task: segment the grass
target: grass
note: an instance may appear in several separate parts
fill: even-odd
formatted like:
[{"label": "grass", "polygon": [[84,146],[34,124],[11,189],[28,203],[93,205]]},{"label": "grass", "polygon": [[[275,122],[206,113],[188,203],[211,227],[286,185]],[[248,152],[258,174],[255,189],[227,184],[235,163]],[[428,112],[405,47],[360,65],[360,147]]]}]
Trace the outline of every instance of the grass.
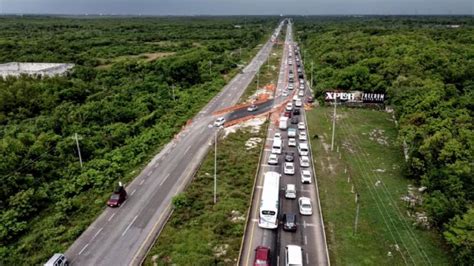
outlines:
[{"label": "grass", "polygon": [[[264,85],[272,84],[277,85],[283,52],[284,45],[280,43],[284,43],[286,34],[286,27],[283,27],[279,35],[278,40],[279,45],[275,44],[272,49],[269,56],[268,61],[263,64],[260,69],[259,80],[258,84],[261,89]],[[239,102],[240,103],[247,101],[257,90],[257,74],[255,76],[249,85],[246,89]]]},{"label": "grass", "polygon": [[[435,233],[412,225],[414,220],[408,216],[408,207],[399,197],[407,194],[407,186],[412,182],[403,176],[404,163],[400,146],[396,140],[397,131],[389,113],[372,110],[339,108],[338,111],[334,151],[331,151],[332,107],[319,107],[307,113],[310,136],[318,135],[318,139],[313,139],[312,145],[323,213],[331,261],[333,265],[379,265],[385,263],[400,265],[404,264],[429,265],[450,265],[449,257]],[[360,210],[357,231],[354,231],[356,211],[355,193],[359,194]]]},{"label": "grass", "polygon": [[[175,208],[173,214],[156,241],[146,258],[145,265],[151,265],[155,263],[159,265],[211,265],[216,263],[220,265],[234,265],[238,259],[241,240],[245,226],[245,219],[251,194],[261,148],[265,134],[263,130],[255,134],[247,130],[240,130],[235,133],[229,134],[226,138],[220,139],[218,145],[217,176],[218,180],[217,191],[218,196],[217,204],[213,204],[214,149],[210,150],[189,187],[173,199]],[[263,139],[255,148],[247,150],[245,144],[250,137],[258,137]],[[219,249],[224,250],[221,256],[217,255]]]}]

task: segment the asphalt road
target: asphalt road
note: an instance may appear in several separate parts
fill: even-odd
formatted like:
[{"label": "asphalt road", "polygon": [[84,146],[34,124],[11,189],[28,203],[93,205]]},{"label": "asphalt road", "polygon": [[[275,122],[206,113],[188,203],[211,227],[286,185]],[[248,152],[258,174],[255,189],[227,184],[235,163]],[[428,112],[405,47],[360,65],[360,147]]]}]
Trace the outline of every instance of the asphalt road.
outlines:
[{"label": "asphalt road", "polygon": [[[260,168],[259,176],[257,178],[252,205],[244,239],[244,245],[240,259],[240,265],[252,265],[254,258],[254,251],[257,246],[266,246],[271,248],[272,252],[272,265],[284,265],[284,252],[285,246],[290,244],[302,246],[303,250],[303,260],[305,265],[329,265],[329,259],[324,231],[324,226],[320,209],[319,198],[317,186],[313,167],[309,168],[313,176],[313,184],[302,184],[300,180],[300,169],[298,152],[295,147],[288,147],[288,142],[287,131],[281,131],[275,125],[270,124],[267,138]],[[263,177],[266,171],[276,171],[282,174],[280,181],[280,204],[279,208],[280,218],[283,213],[293,213],[297,214],[297,220],[298,228],[296,232],[286,232],[281,229],[281,226],[275,230],[263,229],[258,226],[259,212],[259,204],[261,197],[263,182]],[[279,155],[279,165],[273,166],[267,164],[268,158],[271,152],[271,147],[273,140],[273,135],[277,132],[281,133],[284,146],[283,153],[289,151],[295,153],[295,175],[287,175],[283,174],[283,157]],[[288,43],[293,45],[291,28],[288,29],[285,44],[284,56],[282,62],[277,90],[277,94],[273,103],[278,104],[293,96],[282,97],[281,92],[286,88],[288,81]],[[297,193],[297,197],[305,196],[311,198],[313,210],[313,216],[303,216],[299,215],[297,199],[295,200],[285,199],[283,188],[290,183],[296,185]],[[298,120],[306,122],[304,109],[300,107],[301,113]],[[293,52],[293,71],[297,78],[295,55]],[[304,97],[312,95],[308,85]],[[299,81],[295,77],[295,89],[299,85]],[[296,125],[289,125],[296,128]],[[312,160],[310,153],[310,160]]]},{"label": "asphalt road", "polygon": [[258,108],[257,110],[251,112],[247,111],[247,108],[244,108],[236,110],[232,112],[227,115],[227,121],[231,121],[240,119],[246,117],[250,115],[254,115],[254,116],[262,114],[267,112],[270,111],[273,106],[274,101],[275,100],[271,99],[267,101],[259,104],[257,104]]},{"label": "asphalt road", "polygon": [[[211,126],[215,118],[212,113],[223,108],[235,105],[261,66],[266,60],[271,50],[273,44],[270,40],[265,43],[257,54],[245,69],[231,80],[216,97],[207,104],[195,117],[190,125],[179,133],[176,138],[165,146],[126,188],[129,196],[126,202],[119,208],[114,209],[106,208],[97,218],[66,251],[66,255],[73,265],[139,265],[157,235],[164,225],[172,210],[171,199],[187,185],[206,154],[212,142],[216,128]],[[275,32],[279,32],[282,27],[281,23]]]}]

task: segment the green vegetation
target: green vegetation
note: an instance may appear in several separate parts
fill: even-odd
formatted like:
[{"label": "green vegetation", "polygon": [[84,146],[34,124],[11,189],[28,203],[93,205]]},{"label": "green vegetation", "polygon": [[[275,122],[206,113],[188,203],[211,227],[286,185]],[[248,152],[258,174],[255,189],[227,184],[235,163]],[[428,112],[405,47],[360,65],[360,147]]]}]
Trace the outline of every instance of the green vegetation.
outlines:
[{"label": "green vegetation", "polygon": [[218,197],[217,204],[213,205],[213,198],[214,149],[211,149],[189,187],[173,199],[174,211],[170,219],[164,228],[148,255],[144,265],[151,265],[155,262],[162,265],[235,265],[239,255],[239,250],[245,225],[245,219],[252,190],[259,157],[263,140],[249,150],[245,144],[250,138],[257,138],[264,139],[266,130],[261,130],[256,134],[244,129],[230,134],[226,137],[218,140],[217,163],[217,176],[218,182],[217,191]]},{"label": "green vegetation", "polygon": [[[302,48],[307,54],[306,62],[314,61],[316,70],[314,78],[316,95],[321,97],[325,90],[339,89],[344,90],[359,90],[371,92],[386,92],[388,96],[388,103],[394,106],[396,118],[399,122],[398,137],[399,148],[405,142],[408,161],[404,174],[419,185],[428,187],[423,196],[423,208],[428,214],[429,220],[436,230],[442,231],[455,256],[456,263],[464,265],[472,265],[474,261],[472,226],[460,226],[471,220],[474,196],[474,135],[473,131],[474,67],[474,20],[470,17],[378,17],[356,18],[316,18],[306,17],[295,21]],[[457,28],[447,27],[453,24],[461,25]]]},{"label": "green vegetation", "polygon": [[279,76],[280,69],[283,52],[285,40],[286,32],[286,24],[282,29],[281,33],[278,37],[277,41],[274,45],[267,62],[263,64],[260,69],[259,74],[254,77],[250,84],[246,89],[239,102],[244,102],[248,100],[257,90],[257,84],[260,88],[269,84],[274,84],[276,89]]},{"label": "green vegetation", "polygon": [[[129,181],[136,175],[142,165],[178,132],[182,126],[222,88],[227,78],[237,72],[236,66],[242,62],[237,49],[242,46],[242,59],[250,57],[258,43],[263,42],[277,24],[277,19],[239,18],[161,18],[85,19],[34,17],[2,17],[0,25],[0,61],[72,62],[77,64],[73,72],[64,77],[37,79],[25,77],[0,80],[0,183],[0,265],[37,264],[46,260],[52,253],[63,251],[78,237],[105,207],[105,201],[117,180]],[[79,134],[84,167],[80,167],[73,138],[75,133]],[[158,53],[174,53],[163,58],[148,60],[143,56]],[[213,66],[209,72],[209,60]],[[112,64],[101,68],[101,64]],[[233,26],[240,23],[240,29]]]},{"label": "green vegetation", "polygon": [[[440,239],[435,233],[412,226],[413,221],[406,213],[415,214],[415,210],[409,207],[400,198],[408,193],[409,180],[402,176],[405,163],[397,141],[397,131],[390,114],[371,110],[338,108],[335,150],[331,152],[331,135],[333,108],[322,107],[308,112],[308,120],[310,135],[318,134],[318,139],[312,139],[312,145],[318,182],[320,189],[320,196],[326,228],[331,261],[335,265],[345,265],[349,264],[360,265],[388,264],[397,265],[408,264],[421,265],[425,264],[445,265],[449,262],[445,251],[441,248]],[[360,209],[359,213],[357,231],[354,231],[356,211],[355,194],[359,194]]]}]

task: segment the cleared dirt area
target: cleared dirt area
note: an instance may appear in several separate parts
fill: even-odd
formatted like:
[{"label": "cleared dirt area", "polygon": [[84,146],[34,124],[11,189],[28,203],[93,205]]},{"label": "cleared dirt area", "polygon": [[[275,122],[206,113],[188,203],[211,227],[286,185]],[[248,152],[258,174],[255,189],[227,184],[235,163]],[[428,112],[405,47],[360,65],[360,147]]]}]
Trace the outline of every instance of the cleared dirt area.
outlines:
[{"label": "cleared dirt area", "polygon": [[171,56],[175,54],[175,52],[155,52],[153,53],[144,53],[137,55],[127,55],[121,56],[111,59],[104,59],[104,62],[108,62],[95,67],[98,69],[107,69],[109,68],[115,63],[129,59],[135,59],[142,60],[147,62],[151,62],[165,57]]}]

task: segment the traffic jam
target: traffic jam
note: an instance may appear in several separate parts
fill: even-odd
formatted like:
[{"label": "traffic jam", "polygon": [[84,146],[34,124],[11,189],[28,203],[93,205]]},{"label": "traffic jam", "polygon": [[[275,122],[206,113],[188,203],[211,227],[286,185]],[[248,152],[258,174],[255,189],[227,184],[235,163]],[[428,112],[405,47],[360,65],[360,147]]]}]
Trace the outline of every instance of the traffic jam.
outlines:
[{"label": "traffic jam", "polygon": [[[263,183],[258,210],[258,224],[259,228],[277,230],[280,246],[259,246],[255,248],[254,265],[274,265],[277,260],[271,257],[278,256],[278,265],[298,265],[309,264],[309,257],[305,249],[306,237],[302,238],[298,235],[304,235],[305,231],[296,234],[300,230],[304,230],[299,226],[305,223],[311,223],[309,219],[305,222],[306,217],[313,215],[313,200],[307,191],[314,190],[313,181],[311,154],[309,147],[306,120],[304,114],[304,103],[313,103],[313,98],[309,89],[307,89],[301,62],[299,47],[295,45],[289,45],[287,61],[286,79],[287,85],[281,92],[284,107],[278,121],[278,126],[271,125],[267,141],[272,145],[265,151],[263,167]],[[286,236],[283,234],[295,234],[294,236]]]}]

